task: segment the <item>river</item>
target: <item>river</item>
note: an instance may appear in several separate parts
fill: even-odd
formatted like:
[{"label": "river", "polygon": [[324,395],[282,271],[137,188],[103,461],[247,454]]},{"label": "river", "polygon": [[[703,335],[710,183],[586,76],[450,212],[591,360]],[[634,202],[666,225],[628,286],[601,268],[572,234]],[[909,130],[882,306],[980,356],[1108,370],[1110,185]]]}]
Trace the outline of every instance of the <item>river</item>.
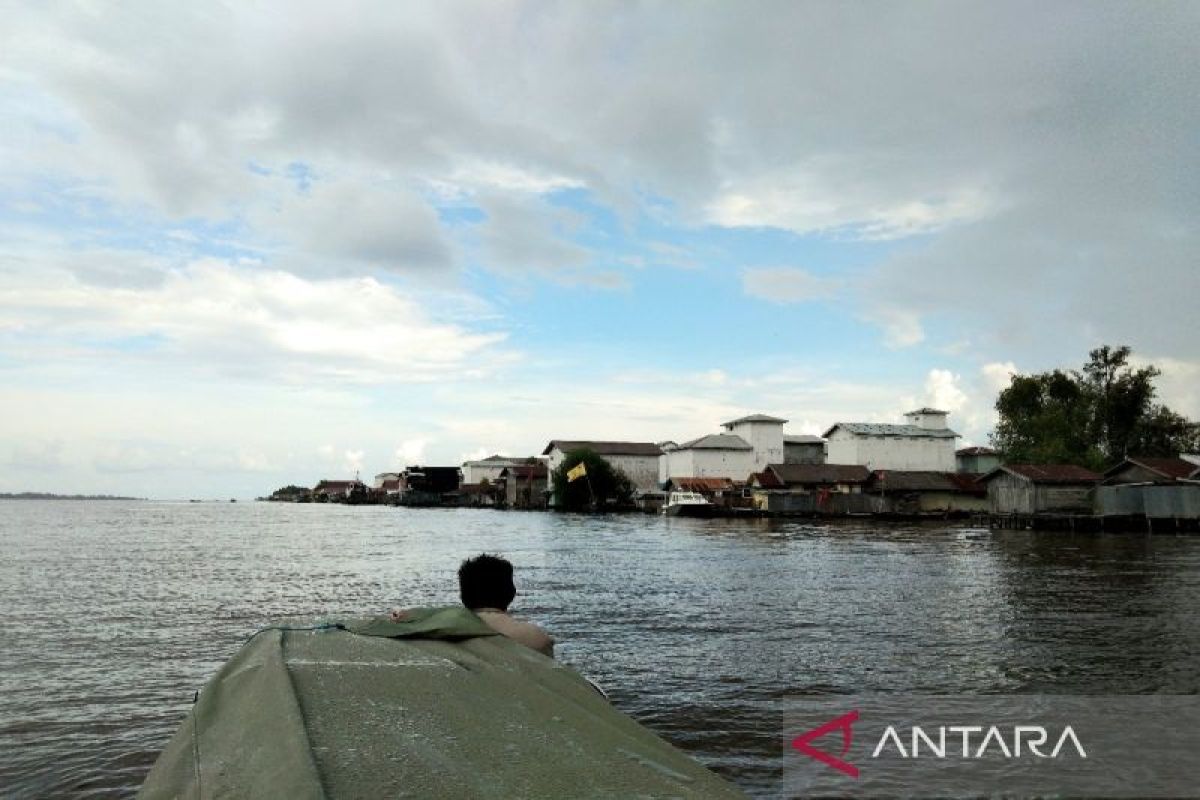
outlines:
[{"label": "river", "polygon": [[0,626],[0,795],[7,797],[130,796],[180,722],[197,688],[259,627],[285,620],[370,615],[397,606],[456,602],[455,569],[462,558],[484,551],[503,553],[516,564],[519,594],[513,611],[540,623],[558,638],[557,656],[607,687],[615,705],[757,797],[778,793],[782,760],[780,700],[790,695],[885,692],[1110,694],[1197,693],[1200,683],[1200,537],[1042,534],[940,526],[884,526],[868,522],[821,524],[796,520],[695,520],[629,516],[594,517],[537,513],[270,504],[181,504],[146,502],[0,501]]}]

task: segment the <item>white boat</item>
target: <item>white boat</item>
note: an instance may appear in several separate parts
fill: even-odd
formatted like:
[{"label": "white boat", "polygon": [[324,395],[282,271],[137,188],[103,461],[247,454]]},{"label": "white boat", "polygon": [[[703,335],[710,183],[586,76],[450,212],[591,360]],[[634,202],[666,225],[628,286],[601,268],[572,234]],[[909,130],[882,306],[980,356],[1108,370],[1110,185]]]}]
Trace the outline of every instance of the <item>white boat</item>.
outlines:
[{"label": "white boat", "polygon": [[696,492],[674,491],[669,494],[667,503],[663,508],[663,513],[670,516],[707,517],[715,516],[716,507],[702,495]]}]

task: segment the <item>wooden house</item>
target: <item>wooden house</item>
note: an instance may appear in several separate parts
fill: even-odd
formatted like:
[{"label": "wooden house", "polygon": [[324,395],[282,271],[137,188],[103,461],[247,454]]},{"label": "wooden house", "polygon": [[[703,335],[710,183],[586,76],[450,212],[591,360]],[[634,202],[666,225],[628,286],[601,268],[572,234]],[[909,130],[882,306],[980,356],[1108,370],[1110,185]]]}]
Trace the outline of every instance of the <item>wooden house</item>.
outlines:
[{"label": "wooden house", "polygon": [[986,487],[989,512],[993,514],[1025,515],[1048,514],[1088,514],[1092,512],[1094,490],[1102,476],[1080,466],[1059,464],[1038,465],[1009,464],[1000,466],[978,479]]}]

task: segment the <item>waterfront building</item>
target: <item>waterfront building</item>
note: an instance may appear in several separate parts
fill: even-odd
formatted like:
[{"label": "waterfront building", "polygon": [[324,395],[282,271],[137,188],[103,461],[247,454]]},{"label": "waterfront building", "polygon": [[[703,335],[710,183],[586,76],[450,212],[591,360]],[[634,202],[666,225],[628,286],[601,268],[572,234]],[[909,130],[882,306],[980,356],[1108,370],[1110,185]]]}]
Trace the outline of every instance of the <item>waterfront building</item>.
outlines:
[{"label": "waterfront building", "polygon": [[548,471],[545,463],[538,461],[531,464],[521,464],[505,467],[501,472],[497,482],[503,489],[503,495],[507,507],[517,509],[544,509],[547,505],[548,483]]},{"label": "waterfront building", "polygon": [[863,491],[884,498],[883,511],[897,514],[950,514],[988,511],[987,488],[978,482],[975,475],[954,472],[910,471],[900,470],[882,470],[874,472]]},{"label": "waterfront building", "polygon": [[461,465],[462,481],[466,484],[482,483],[483,481],[495,482],[506,468],[533,464],[538,462],[537,457],[513,457],[498,455],[493,455],[483,459],[467,461]]},{"label": "waterfront building", "polygon": [[956,470],[955,443],[959,435],[947,426],[946,419],[948,412],[930,408],[922,408],[905,414],[907,424],[844,422],[835,423],[823,434],[827,442],[827,463],[861,465],[871,469],[952,472]]},{"label": "waterfront building", "polygon": [[1051,464],[1043,465],[1007,464],[996,468],[978,479],[987,489],[989,511],[994,514],[1029,515],[1042,514],[1088,514],[1092,512],[1095,489],[1102,476],[1077,465]]},{"label": "waterfront building", "polygon": [[366,487],[358,478],[349,480],[336,480],[322,479],[312,490],[313,497],[322,496],[328,500],[343,499],[348,498],[352,493],[361,491],[365,493]]},{"label": "waterfront building", "polygon": [[784,444],[784,463],[793,464],[821,464],[826,463],[826,445],[825,440],[818,436],[808,435],[788,435],[783,436]]},{"label": "waterfront building", "polygon": [[589,449],[601,456],[615,468],[620,469],[632,482],[636,490],[643,492],[657,492],[659,485],[659,461],[662,451],[658,444],[650,442],[634,442],[579,440],[551,440],[541,453],[547,458],[547,469],[552,474],[563,461],[567,453],[580,449]]},{"label": "waterfront building", "polygon": [[976,476],[986,474],[1002,464],[999,453],[989,447],[973,446],[959,449],[955,453],[957,472]]},{"label": "waterfront building", "polygon": [[[761,471],[771,464],[785,462],[783,426],[788,420],[763,414],[752,414],[723,423],[722,426],[728,434],[742,438],[751,446],[753,454],[752,471]],[[749,472],[734,477],[745,479]]]},{"label": "waterfront building", "polygon": [[1200,479],[1200,466],[1182,458],[1162,458],[1131,456],[1104,473],[1103,482],[1107,485],[1145,483],[1159,484],[1176,482],[1181,480]]},{"label": "waterfront building", "polygon": [[667,442],[663,447],[663,453],[659,460],[659,481],[664,484],[674,478],[716,478],[745,480],[755,469],[755,456],[753,446],[740,436],[732,434],[711,434],[677,445]]}]

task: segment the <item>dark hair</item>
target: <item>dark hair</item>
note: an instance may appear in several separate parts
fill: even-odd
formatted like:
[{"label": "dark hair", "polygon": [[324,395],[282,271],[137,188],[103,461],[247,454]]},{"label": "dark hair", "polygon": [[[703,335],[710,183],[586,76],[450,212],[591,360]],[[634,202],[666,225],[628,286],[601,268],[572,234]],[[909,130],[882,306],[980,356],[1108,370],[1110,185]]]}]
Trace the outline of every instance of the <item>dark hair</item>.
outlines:
[{"label": "dark hair", "polygon": [[461,601],[468,609],[491,608],[506,610],[516,595],[512,564],[504,558],[484,553],[463,561],[458,571]]}]

